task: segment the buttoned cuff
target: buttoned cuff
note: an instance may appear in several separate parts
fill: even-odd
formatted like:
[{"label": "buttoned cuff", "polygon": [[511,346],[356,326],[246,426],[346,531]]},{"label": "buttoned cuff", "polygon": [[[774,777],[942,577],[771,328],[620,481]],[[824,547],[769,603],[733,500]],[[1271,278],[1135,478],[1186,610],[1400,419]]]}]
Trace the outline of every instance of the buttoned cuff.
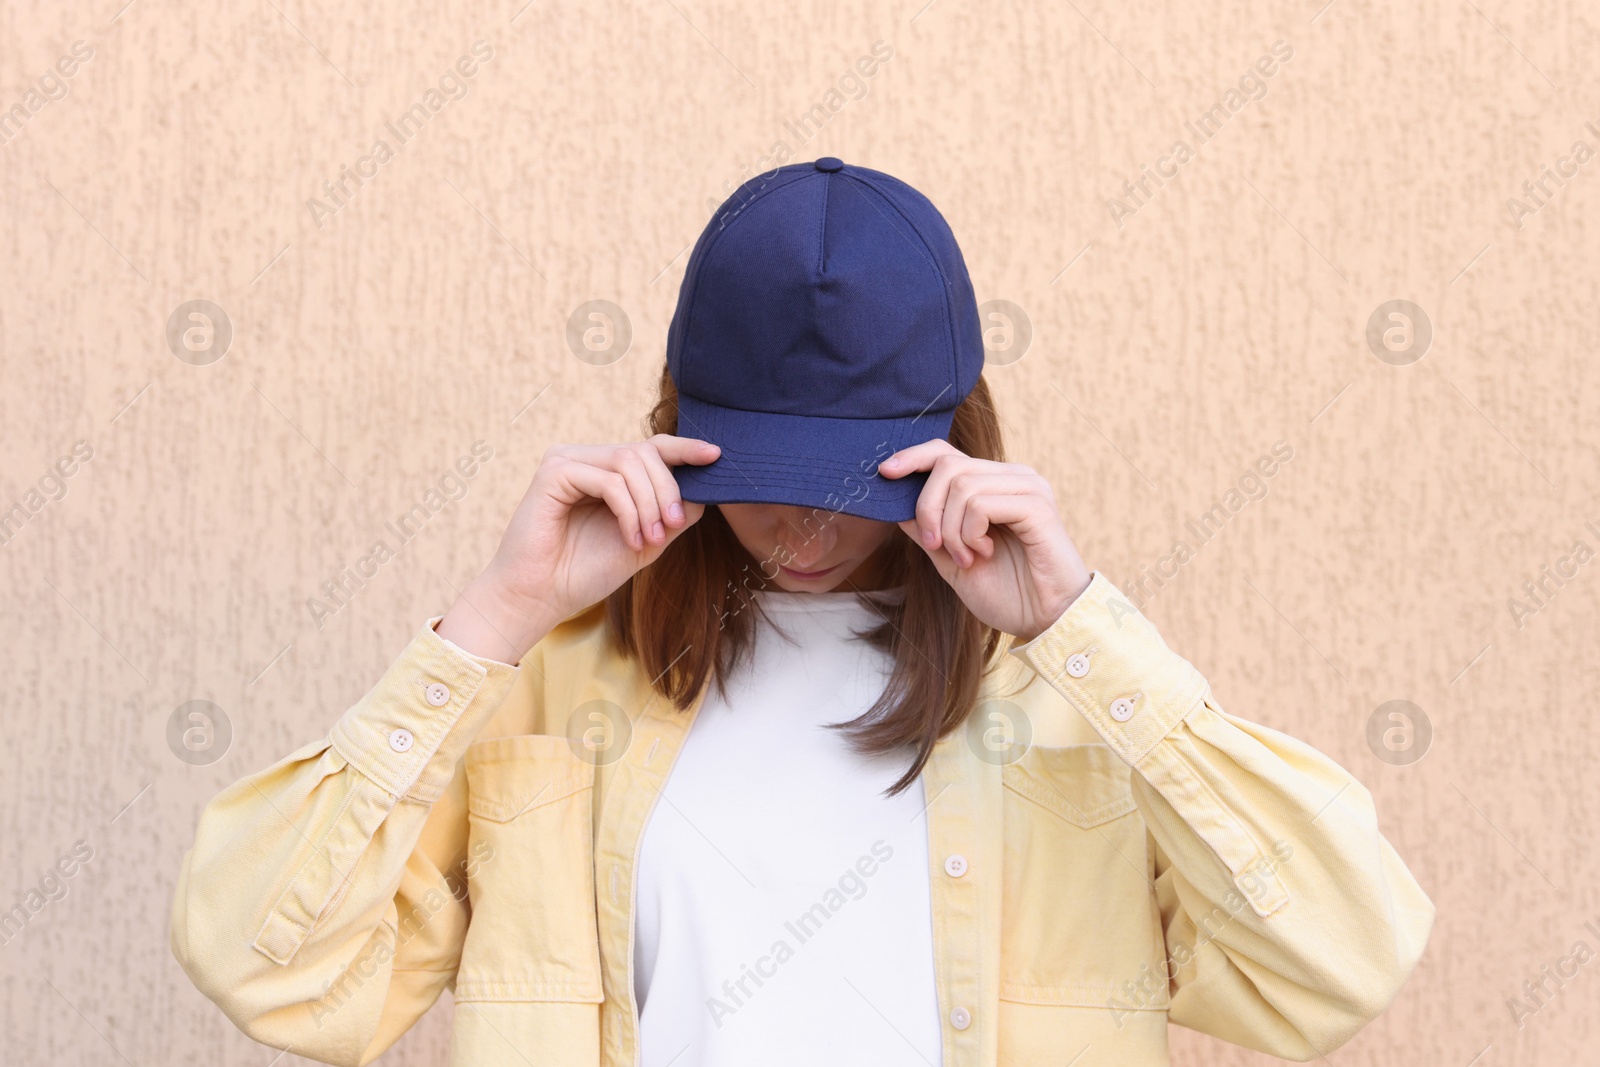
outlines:
[{"label": "buttoned cuff", "polygon": [[1009,652],[1026,662],[1078,711],[1126,763],[1135,766],[1203,700],[1209,686],[1197,668],[1167,647],[1154,625],[1097,569],[1088,585],[1057,622],[1026,643],[1010,647]]},{"label": "buttoned cuff", "polygon": [[469,654],[434,631],[442,615],[430,619],[372,689],[341,716],[330,734],[331,745],[351,766],[391,794],[430,803],[438,798],[454,773],[455,766],[476,735],[501,704],[517,677],[518,667]]}]

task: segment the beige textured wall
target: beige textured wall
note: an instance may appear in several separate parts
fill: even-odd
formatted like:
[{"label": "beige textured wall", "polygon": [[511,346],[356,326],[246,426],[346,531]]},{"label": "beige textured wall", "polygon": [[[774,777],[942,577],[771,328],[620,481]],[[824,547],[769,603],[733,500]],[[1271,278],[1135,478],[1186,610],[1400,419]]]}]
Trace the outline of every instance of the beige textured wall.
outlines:
[{"label": "beige textured wall", "polygon": [[[0,952],[0,1056],[7,1064],[265,1065],[271,1060],[190,987],[166,948],[171,885],[200,805],[221,787],[319,735],[483,562],[546,444],[637,435],[689,247],[717,201],[782,142],[793,159],[832,154],[906,178],[945,211],[963,245],[980,300],[1012,300],[1031,322],[1032,342],[991,367],[1014,454],[1052,477],[1084,556],[1131,592],[1146,568],[1172,575],[1145,607],[1232,711],[1298,735],[1336,757],[1377,795],[1383,826],[1440,908],[1427,958],[1390,1012],[1332,1059],[1340,1064],[1567,1064],[1593,1056],[1600,962],[1588,962],[1519,1027],[1505,1003],[1583,942],[1600,953],[1593,704],[1600,597],[1596,349],[1600,161],[1560,164],[1578,140],[1600,149],[1600,15],[1574,0],[1336,0],[1006,4],[813,0],[782,9],[707,0],[591,4],[270,0],[242,4],[23,0],[0,9],[0,107],[27,116],[0,127],[0,505],[29,515],[0,546],[4,744],[0,749],[0,908],[28,898],[62,856],[92,855]],[[481,441],[493,457],[343,609],[318,620],[306,603]],[[1167,183],[1134,200],[1122,185],[1158,165],[1194,121],[1281,39],[1294,52]],[[606,366],[576,358],[565,340],[571,312],[597,298],[626,309],[632,347]],[[225,756],[191,765],[168,749],[168,718],[188,700],[214,701],[232,725]],[[1374,309],[1395,298],[1419,304],[1433,328],[1423,359],[1380,361],[1365,334]],[[1435,731],[1424,759],[1389,763],[1366,740],[1375,709],[1394,698],[1415,702]],[[168,346],[168,317],[197,298],[222,307],[233,336],[220,360]],[[493,56],[403,145],[384,128],[437,83],[480,40]],[[804,144],[786,125],[827,96],[880,39],[894,55]],[[451,1009],[444,1003],[384,1059],[394,1066],[442,1062]],[[1507,603],[1582,541],[1574,576],[1519,621]],[[1263,1058],[1175,1029],[1177,1063],[1250,1064]],[[382,138],[396,151],[341,207],[323,192]],[[1225,497],[1280,440],[1294,453],[1234,514]],[[1228,520],[1202,545],[1185,527],[1221,500]],[[1533,200],[1522,185],[1561,164],[1576,175]]]}]

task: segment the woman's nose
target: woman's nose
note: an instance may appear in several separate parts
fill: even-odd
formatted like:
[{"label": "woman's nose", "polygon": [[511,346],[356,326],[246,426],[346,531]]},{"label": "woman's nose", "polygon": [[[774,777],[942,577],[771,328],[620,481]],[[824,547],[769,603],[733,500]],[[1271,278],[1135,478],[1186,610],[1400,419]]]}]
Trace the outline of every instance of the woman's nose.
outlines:
[{"label": "woman's nose", "polygon": [[803,523],[792,522],[786,522],[780,534],[779,543],[787,552],[790,562],[786,564],[800,570],[810,569],[832,551],[836,544],[838,533],[832,523],[819,524],[815,521]]}]

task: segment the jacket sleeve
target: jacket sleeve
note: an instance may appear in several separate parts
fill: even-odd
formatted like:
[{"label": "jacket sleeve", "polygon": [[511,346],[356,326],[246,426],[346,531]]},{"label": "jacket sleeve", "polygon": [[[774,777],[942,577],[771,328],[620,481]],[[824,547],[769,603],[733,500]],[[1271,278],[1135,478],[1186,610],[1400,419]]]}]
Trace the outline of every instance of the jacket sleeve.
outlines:
[{"label": "jacket sleeve", "polygon": [[205,806],[180,872],[171,914],[171,950],[193,982],[246,1034],[262,1043],[334,1064],[366,1064],[378,1056],[427,1010],[454,976],[469,917],[464,886],[468,864],[464,782],[456,771],[465,750],[511,688],[518,668],[469,655],[434,632],[432,618],[373,687],[337,721],[330,734],[226,789]]},{"label": "jacket sleeve", "polygon": [[1434,906],[1381,832],[1370,793],[1337,763],[1301,741],[1225,712],[1196,668],[1168,648],[1152,624],[1098,571],[1061,619],[1029,642],[1011,648],[1068,701],[1131,768],[1134,799],[1149,831],[1154,859],[1152,881],[1166,942],[1166,974],[1149,975],[1126,1006],[1131,1011],[1165,981],[1170,1021],[1293,1061],[1319,1058],[1345,1042],[1391,1003],[1424,951],[1434,917]]}]

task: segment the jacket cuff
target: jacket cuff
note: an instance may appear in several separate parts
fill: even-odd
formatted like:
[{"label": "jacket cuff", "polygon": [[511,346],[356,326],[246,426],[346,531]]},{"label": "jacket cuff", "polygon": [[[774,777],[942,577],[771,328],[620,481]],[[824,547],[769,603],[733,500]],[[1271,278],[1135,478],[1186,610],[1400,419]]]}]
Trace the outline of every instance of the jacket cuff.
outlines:
[{"label": "jacket cuff", "polygon": [[469,654],[434,631],[442,616],[432,616],[371,690],[339,718],[330,735],[331,745],[352,767],[397,798],[404,796],[425,803],[436,801],[453,775],[455,766],[480,729],[496,711],[517,677],[518,667]]},{"label": "jacket cuff", "polygon": [[1057,622],[1026,643],[1013,646],[1007,651],[1023,660],[1078,711],[1125,762],[1135,766],[1203,700],[1209,686],[1195,666],[1169,649],[1152,623],[1097,569],[1088,585]]}]

